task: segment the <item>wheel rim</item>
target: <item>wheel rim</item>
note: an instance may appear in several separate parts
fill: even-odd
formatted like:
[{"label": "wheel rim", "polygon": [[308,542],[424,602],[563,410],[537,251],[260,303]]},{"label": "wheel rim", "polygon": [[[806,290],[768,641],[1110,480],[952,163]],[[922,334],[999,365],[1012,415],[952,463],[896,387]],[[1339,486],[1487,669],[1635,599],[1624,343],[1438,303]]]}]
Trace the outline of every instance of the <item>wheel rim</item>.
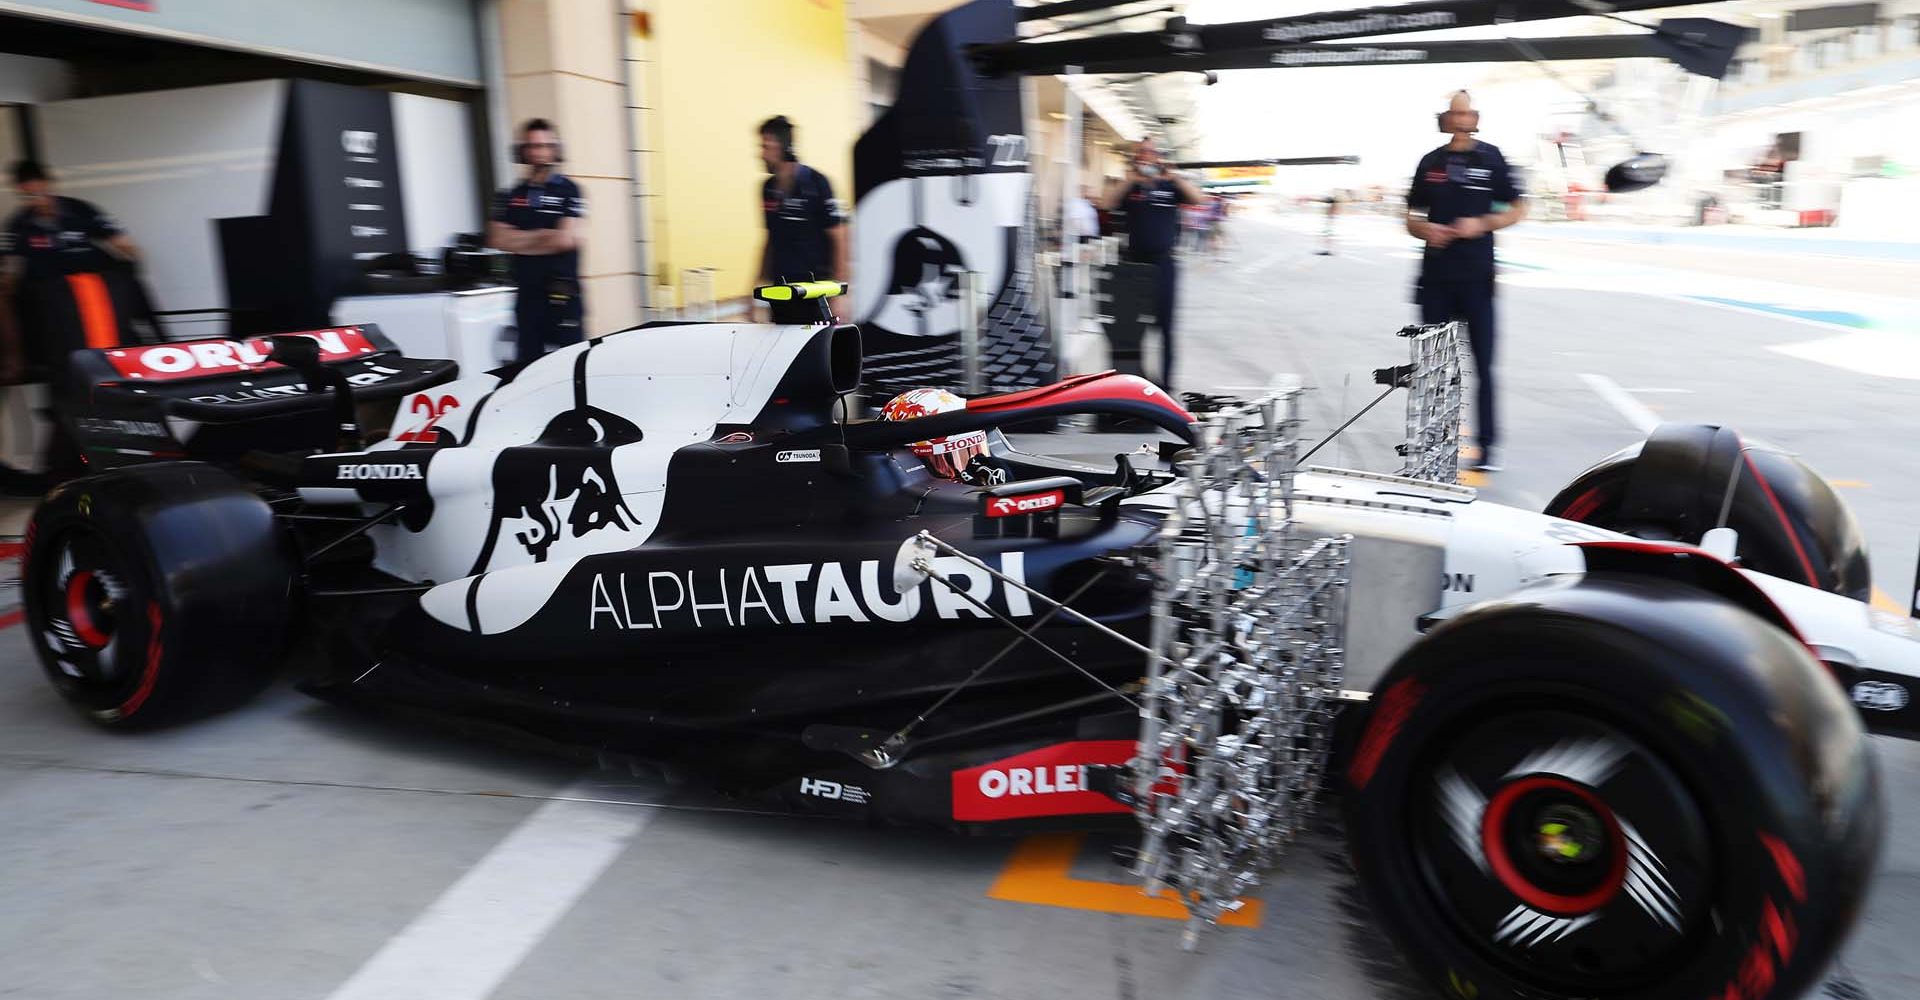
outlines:
[{"label": "wheel rim", "polygon": [[49,672],[60,688],[98,714],[117,719],[136,710],[151,692],[157,648],[153,648],[155,608],[140,593],[121,556],[98,531],[84,526],[68,529],[49,540],[53,556],[43,562],[33,582],[41,619],[34,622],[36,637],[47,654]]},{"label": "wheel rim", "polygon": [[115,623],[113,614],[117,608],[114,577],[103,572],[77,570],[69,575],[65,588],[65,609],[68,635],[86,649],[97,651],[110,644]]},{"label": "wheel rim", "polygon": [[1546,987],[1590,992],[1633,989],[1668,976],[1687,959],[1689,941],[1706,928],[1715,863],[1700,805],[1671,769],[1645,746],[1604,721],[1565,713],[1533,711],[1498,715],[1472,726],[1441,746],[1415,787],[1427,789],[1435,808],[1417,810],[1409,839],[1426,889],[1451,924],[1487,958],[1522,980]]}]

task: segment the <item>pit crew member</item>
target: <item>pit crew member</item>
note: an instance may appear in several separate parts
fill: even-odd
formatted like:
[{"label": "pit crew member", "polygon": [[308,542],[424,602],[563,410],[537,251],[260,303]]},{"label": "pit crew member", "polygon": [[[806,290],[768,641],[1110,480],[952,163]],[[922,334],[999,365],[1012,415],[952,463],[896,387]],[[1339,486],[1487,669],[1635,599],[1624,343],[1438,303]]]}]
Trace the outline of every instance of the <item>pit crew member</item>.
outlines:
[{"label": "pit crew member", "polygon": [[1173,253],[1180,236],[1182,205],[1201,205],[1202,195],[1191,182],[1168,173],[1151,139],[1140,141],[1129,164],[1129,182],[1110,207],[1121,219],[1121,227],[1128,237],[1123,257],[1127,260],[1154,265],[1154,317],[1162,340],[1161,369],[1157,382],[1162,387],[1172,391],[1175,353],[1173,328],[1176,302],[1177,264]]},{"label": "pit crew member", "polygon": [[[782,114],[764,121],[759,128],[760,157],[769,176],[760,190],[767,233],[758,263],[761,284],[826,279],[847,282],[849,270],[844,210],[825,175],[799,161],[795,148],[795,125]],[[836,297],[828,303],[835,316],[844,317],[845,297]]]},{"label": "pit crew member", "polygon": [[516,315],[518,338],[516,361],[526,363],[555,348],[582,341],[584,306],[579,275],[580,226],[586,210],[581,189],[557,169],[564,160],[560,139],[551,121],[535,117],[521,127],[519,141],[512,146],[514,160],[528,167],[522,182],[497,194],[487,230],[487,245],[513,254],[512,275],[517,286]]},{"label": "pit crew member", "polygon": [[1496,342],[1494,232],[1524,220],[1529,209],[1513,171],[1497,147],[1475,139],[1480,117],[1465,89],[1452,94],[1448,109],[1438,114],[1439,129],[1451,136],[1447,143],[1423,156],[1414,174],[1407,197],[1406,231],[1426,244],[1415,297],[1424,323],[1465,322],[1477,377],[1475,413],[1479,455],[1475,468],[1488,472],[1500,469],[1496,449],[1499,437],[1495,390]]}]

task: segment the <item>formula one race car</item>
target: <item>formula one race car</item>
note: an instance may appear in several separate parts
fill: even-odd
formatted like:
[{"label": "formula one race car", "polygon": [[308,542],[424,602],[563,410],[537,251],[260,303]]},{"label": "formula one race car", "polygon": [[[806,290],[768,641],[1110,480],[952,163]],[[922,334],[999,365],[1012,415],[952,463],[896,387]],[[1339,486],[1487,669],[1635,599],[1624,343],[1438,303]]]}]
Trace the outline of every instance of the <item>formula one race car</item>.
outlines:
[{"label": "formula one race car", "polygon": [[[1855,600],[1862,571],[1850,518],[1792,459],[1715,431],[1675,431],[1582,477],[1553,516],[1493,505],[1451,482],[1300,466],[1296,392],[1194,414],[1142,378],[1106,373],[966,401],[934,389],[906,394],[870,421],[836,415],[861,378],[859,331],[826,318],[818,286],[762,290],[785,304],[780,325],[651,323],[484,375],[397,356],[374,329],[80,353],[75,369],[93,409],[74,425],[95,460],[186,456],[118,467],[58,488],[34,515],[23,574],[31,640],[59,693],[105,727],[171,722],[236,704],[293,658],[314,694],[660,767],[807,810],[986,831],[1138,820],[1143,875],[1206,921],[1231,908],[1308,816],[1323,779],[1343,792],[1354,860],[1383,920],[1428,979],[1460,997],[1788,997],[1812,981],[1841,943],[1875,865],[1881,820],[1875,771],[1843,682],[1902,685],[1920,673],[1920,634]],[[1164,442],[1106,467],[1016,450],[1002,427],[1086,413],[1127,418],[1157,427]],[[1413,330],[1416,364],[1379,373],[1419,398],[1409,412],[1457,425],[1459,380],[1451,326]],[[1451,459],[1451,429],[1416,428],[1412,455]]]}]

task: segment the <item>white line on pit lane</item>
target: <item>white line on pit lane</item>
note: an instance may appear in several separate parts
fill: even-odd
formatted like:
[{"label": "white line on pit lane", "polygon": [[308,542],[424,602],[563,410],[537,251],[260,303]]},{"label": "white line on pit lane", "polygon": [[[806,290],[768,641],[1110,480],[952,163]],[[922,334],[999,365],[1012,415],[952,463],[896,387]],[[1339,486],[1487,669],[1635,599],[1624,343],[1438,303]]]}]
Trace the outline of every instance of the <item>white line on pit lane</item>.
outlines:
[{"label": "white line on pit lane", "polygon": [[541,806],[329,996],[328,1000],[482,1000],[493,992],[570,909],[654,816],[656,810],[591,800],[592,792],[583,786]]},{"label": "white line on pit lane", "polygon": [[1283,248],[1264,255],[1257,261],[1243,266],[1237,270],[1240,277],[1246,277],[1254,275],[1277,263],[1284,257],[1288,255],[1289,251]]},{"label": "white line on pit lane", "polygon": [[1661,421],[1655,413],[1609,378],[1597,374],[1583,373],[1578,376],[1638,430],[1644,433],[1652,431]]}]

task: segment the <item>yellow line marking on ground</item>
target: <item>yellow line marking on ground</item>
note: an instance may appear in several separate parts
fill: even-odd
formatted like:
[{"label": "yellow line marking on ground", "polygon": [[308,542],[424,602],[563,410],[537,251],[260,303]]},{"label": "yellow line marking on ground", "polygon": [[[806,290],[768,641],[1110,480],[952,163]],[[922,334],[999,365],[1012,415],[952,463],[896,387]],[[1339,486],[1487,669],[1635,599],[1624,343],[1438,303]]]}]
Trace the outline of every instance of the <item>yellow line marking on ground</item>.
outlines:
[{"label": "yellow line marking on ground", "polygon": [[1872,607],[1892,614],[1904,616],[1909,613],[1909,609],[1903,608],[1878,586],[1872,588],[1871,601]]},{"label": "yellow line marking on ground", "polygon": [[[1189,919],[1189,913],[1171,890],[1162,890],[1158,896],[1150,896],[1137,884],[1119,884],[1072,877],[1071,868],[1086,836],[1077,832],[1034,835],[1022,841],[987,894],[988,898],[1019,903],[1182,921]],[[1220,925],[1254,928],[1260,927],[1263,907],[1259,900],[1241,899],[1241,909],[1221,916]]]},{"label": "yellow line marking on ground", "polygon": [[1471,470],[1463,470],[1458,473],[1460,484],[1471,488],[1480,489],[1485,487],[1487,483],[1487,474],[1479,471]]},{"label": "yellow line marking on ground", "polygon": [[1829,480],[1829,485],[1835,488],[1868,488],[1869,484],[1864,481],[1848,479],[1838,479],[1834,480]]}]

